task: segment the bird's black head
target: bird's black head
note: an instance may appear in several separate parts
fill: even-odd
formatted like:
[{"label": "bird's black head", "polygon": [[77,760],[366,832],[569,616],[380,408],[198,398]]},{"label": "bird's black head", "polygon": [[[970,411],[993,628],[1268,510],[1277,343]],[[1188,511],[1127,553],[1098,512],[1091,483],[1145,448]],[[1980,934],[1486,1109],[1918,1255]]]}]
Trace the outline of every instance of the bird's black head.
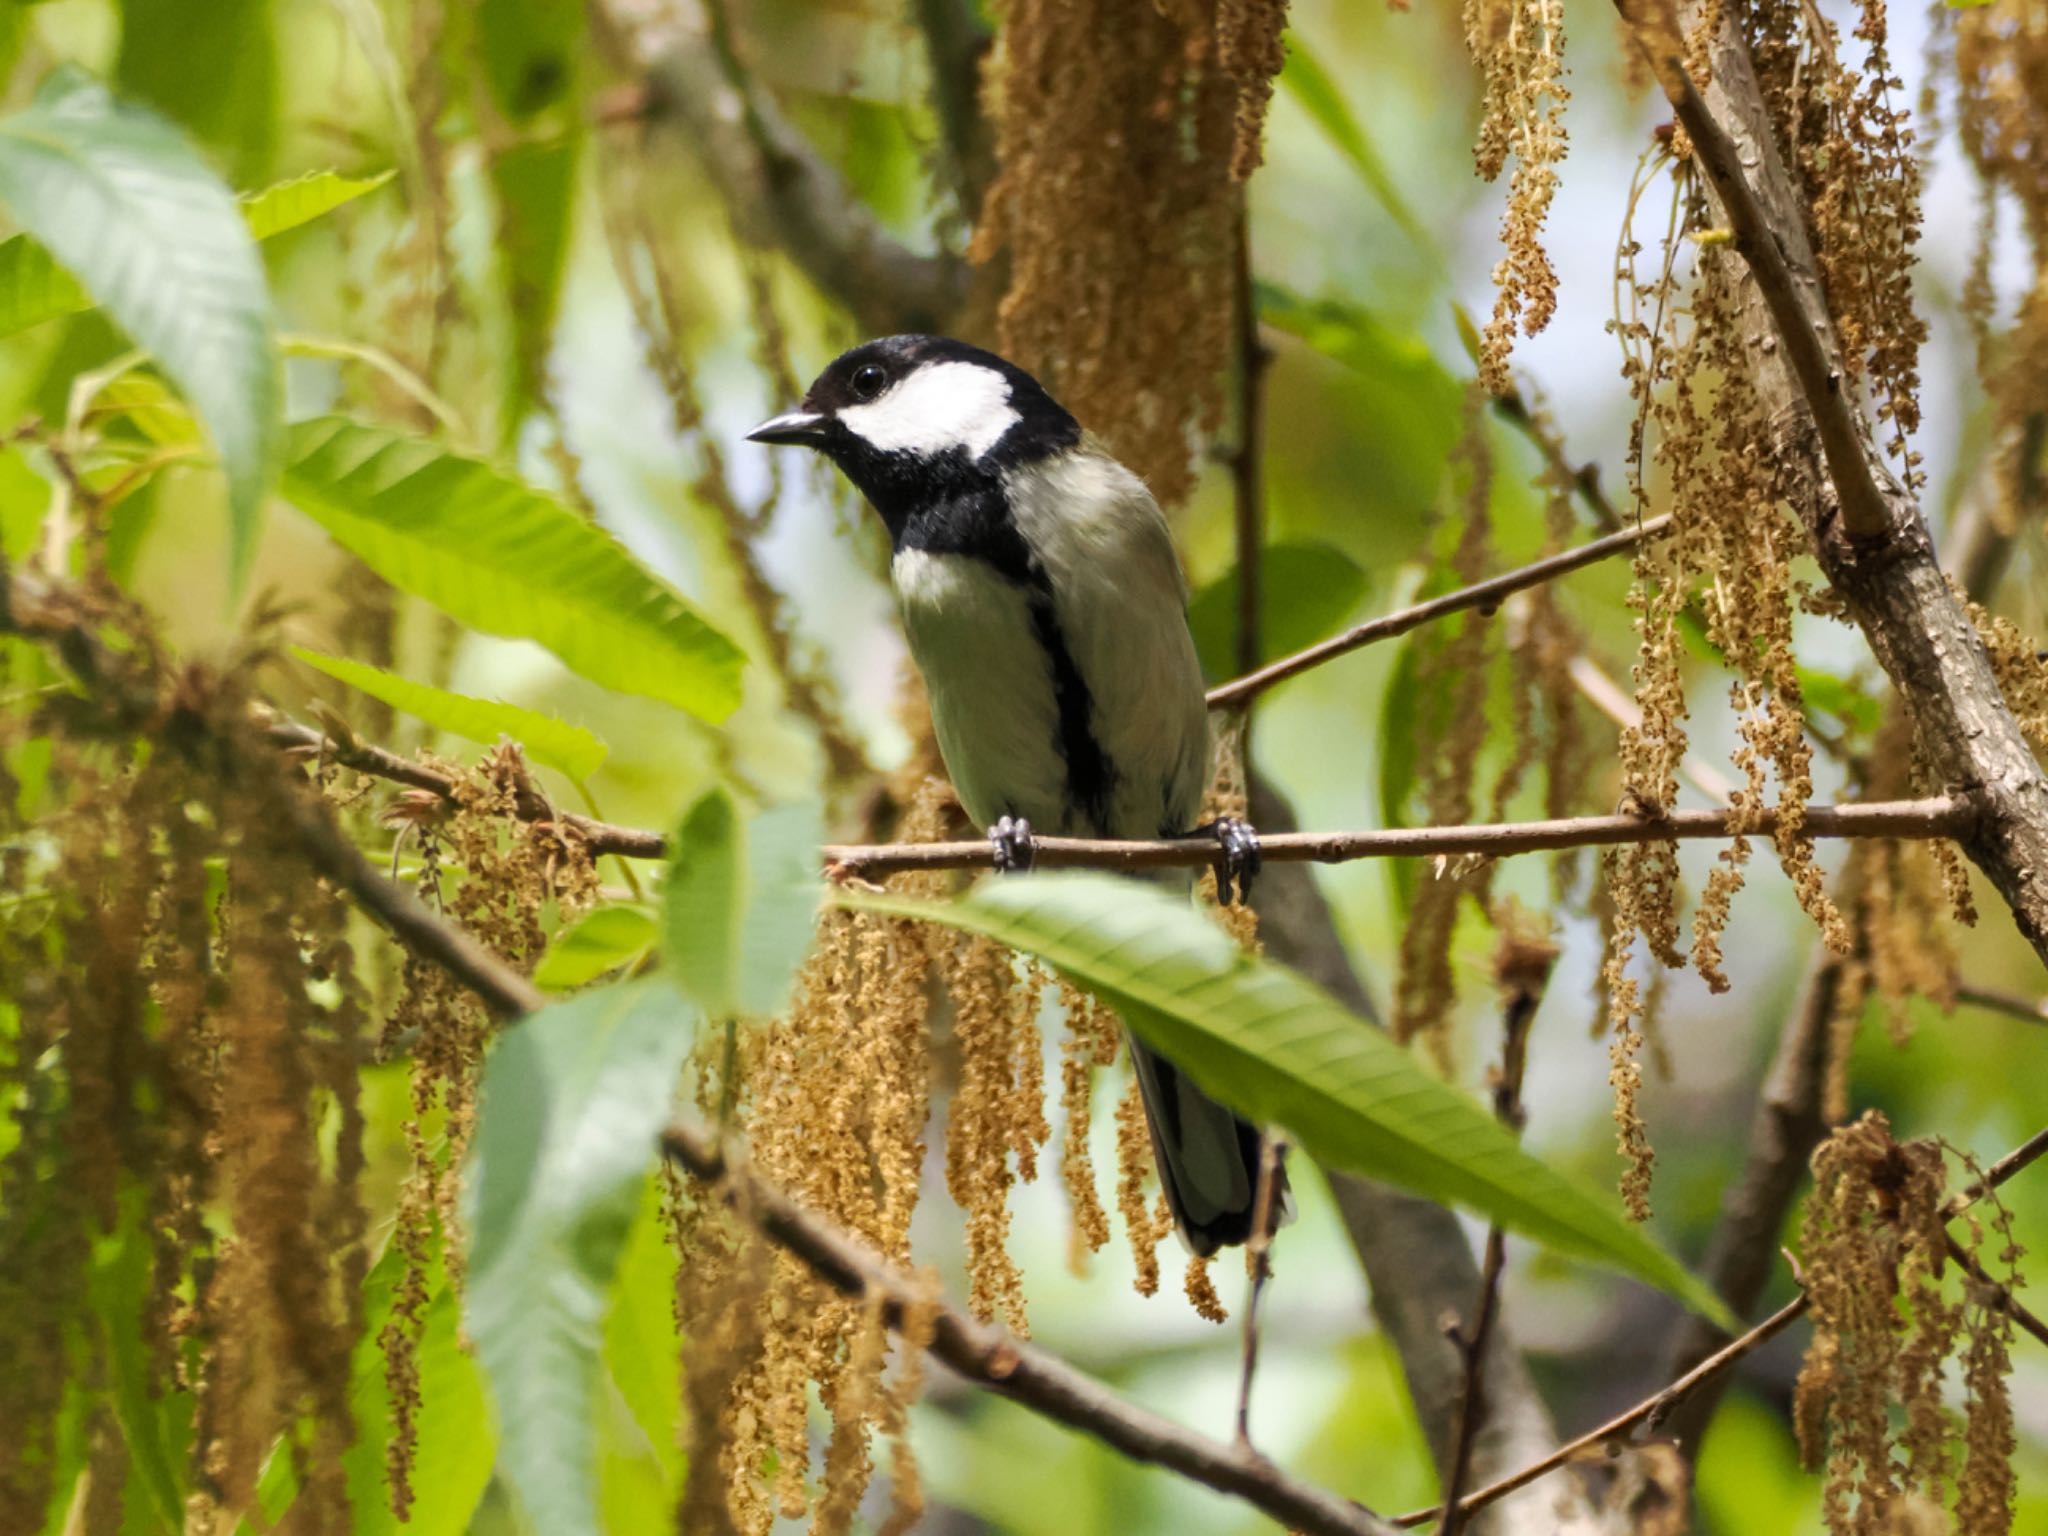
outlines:
[{"label": "bird's black head", "polygon": [[1074,447],[1080,441],[1080,426],[1028,373],[996,355],[953,339],[903,334],[866,342],[842,354],[816,378],[799,409],[768,420],[748,435],[755,441],[810,446],[828,455],[868,498],[899,540],[908,521],[930,505],[994,483],[1001,470]]}]

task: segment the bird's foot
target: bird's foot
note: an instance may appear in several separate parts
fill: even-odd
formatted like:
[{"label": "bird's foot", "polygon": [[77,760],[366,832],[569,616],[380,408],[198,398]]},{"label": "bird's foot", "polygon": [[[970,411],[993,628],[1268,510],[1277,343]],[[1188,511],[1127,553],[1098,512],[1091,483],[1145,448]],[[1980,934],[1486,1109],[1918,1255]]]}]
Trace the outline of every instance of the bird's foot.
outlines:
[{"label": "bird's foot", "polygon": [[1194,837],[1212,837],[1219,843],[1219,855],[1215,864],[1218,902],[1224,906],[1247,901],[1251,884],[1263,865],[1259,837],[1252,825],[1236,817],[1224,816],[1193,829],[1188,835]]},{"label": "bird's foot", "polygon": [[992,844],[995,868],[1001,874],[1023,873],[1031,870],[1035,857],[1035,847],[1031,825],[1022,817],[1004,816],[988,829],[988,837]]}]

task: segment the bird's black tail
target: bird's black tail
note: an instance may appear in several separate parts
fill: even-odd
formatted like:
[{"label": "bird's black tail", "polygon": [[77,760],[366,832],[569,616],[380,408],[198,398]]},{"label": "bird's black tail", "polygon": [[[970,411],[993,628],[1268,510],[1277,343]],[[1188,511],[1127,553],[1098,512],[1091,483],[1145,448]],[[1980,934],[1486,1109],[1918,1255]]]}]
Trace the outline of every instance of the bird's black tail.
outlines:
[{"label": "bird's black tail", "polygon": [[[1195,1255],[1206,1257],[1222,1246],[1247,1242],[1253,1227],[1262,1138],[1259,1129],[1200,1091],[1184,1073],[1133,1036],[1130,1050],[1148,1120],[1159,1173],[1177,1228]],[[1284,1168],[1276,1168],[1270,1206],[1271,1220],[1276,1226],[1291,1209]]]}]

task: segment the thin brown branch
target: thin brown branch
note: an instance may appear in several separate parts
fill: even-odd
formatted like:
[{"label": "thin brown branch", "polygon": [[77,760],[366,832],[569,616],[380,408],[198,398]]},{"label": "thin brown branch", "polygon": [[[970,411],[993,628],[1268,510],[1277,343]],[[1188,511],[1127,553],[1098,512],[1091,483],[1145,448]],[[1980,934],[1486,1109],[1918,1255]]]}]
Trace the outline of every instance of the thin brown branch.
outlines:
[{"label": "thin brown branch", "polygon": [[[454,777],[375,745],[357,740],[342,741],[303,724],[280,720],[266,726],[270,741],[284,749],[314,754],[357,771],[427,791],[452,802],[455,785]],[[576,813],[559,811],[538,795],[521,795],[515,808],[521,820],[555,823],[571,831],[586,844],[594,857],[609,854],[657,860],[667,857],[667,838],[661,833],[609,823]]]},{"label": "thin brown branch", "polygon": [[[1369,858],[1495,856],[1578,847],[1727,837],[1735,814],[1732,810],[1680,810],[1661,816],[1610,815],[1514,823],[1270,835],[1260,839],[1265,863],[1337,863]],[[1876,837],[1921,839],[1964,836],[1974,824],[1974,805],[1962,796],[1808,807],[1801,834],[1813,838]],[[1216,859],[1216,843],[1206,838],[1122,840],[1043,837],[1033,840],[1035,867],[1128,870],[1209,865]],[[834,877],[872,880],[903,872],[987,866],[991,851],[985,840],[917,844],[829,845],[820,851]],[[1746,830],[1767,837],[1776,825],[1776,812],[1768,809]]]},{"label": "thin brown branch", "polygon": [[731,49],[664,8],[611,3],[603,6],[608,35],[625,44],[627,67],[640,69],[650,83],[646,112],[656,121],[672,120],[684,130],[682,139],[703,163],[738,223],[752,240],[782,249],[821,291],[845,306],[869,334],[950,329],[966,300],[970,275],[965,263],[952,255],[915,253],[891,236],[857,193],[792,124]]},{"label": "thin brown branch", "polygon": [[1519,385],[1512,384],[1505,393],[1494,396],[1491,403],[1498,414],[1521,433],[1542,454],[1554,483],[1578,495],[1603,533],[1613,534],[1630,525],[1606,494],[1597,464],[1589,461],[1577,466],[1571,464],[1562,439],[1529,404]]},{"label": "thin brown branch", "polygon": [[[1466,1516],[1590,1451],[1617,1441],[1639,1424],[1655,1425],[1694,1388],[1730,1366],[1787,1327],[1807,1310],[1807,1299],[1803,1294],[1657,1393],[1553,1451],[1550,1455],[1462,1499],[1459,1509]],[[1394,1525],[1406,1528],[1428,1523],[1443,1514],[1440,1506],[1396,1516]]]},{"label": "thin brown branch", "polygon": [[2023,996],[1993,989],[1964,985],[1957,988],[1956,997],[1958,1003],[1980,1008],[2039,1025],[2048,1025],[2048,998]]},{"label": "thin brown branch", "polygon": [[1948,1256],[1972,1278],[1987,1290],[1994,1306],[2011,1317],[2014,1323],[2042,1343],[2048,1346],[2048,1325],[2021,1303],[2008,1287],[1991,1276],[1973,1255],[1958,1242],[1952,1234],[1943,1233]]},{"label": "thin brown branch", "polygon": [[[1594,1448],[1611,1445],[1639,1424],[1654,1430],[1686,1396],[1780,1332],[1808,1310],[1810,1297],[1803,1293],[1657,1393],[1557,1449],[1535,1463],[1464,1498],[1459,1510],[1466,1515],[1529,1483]],[[2020,1147],[1998,1160],[1965,1190],[1952,1197],[1943,1210],[1943,1220],[1952,1220],[1990,1189],[2000,1186],[2048,1151],[2048,1128],[2043,1128]],[[1440,1507],[1406,1513],[1393,1521],[1397,1527],[1413,1527],[1438,1518],[1444,1511]]]},{"label": "thin brown branch", "polygon": [[1709,83],[1704,94],[1686,74],[1684,27],[1702,8],[1690,5],[1683,20],[1671,0],[1617,0],[1670,99],[1747,268],[1738,290],[1735,324],[1742,355],[1751,360],[1764,423],[1763,443],[1785,502],[1802,518],[1825,576],[1899,694],[1914,723],[1916,756],[1932,784],[1972,787],[1984,815],[1959,845],[2002,895],[2023,938],[2048,962],[2048,780],[2002,695],[1983,639],[1939,562],[1913,491],[1901,484],[1863,424],[1806,226],[1806,200],[1778,142],[1743,30],[1741,7],[1715,7],[1706,46]]},{"label": "thin brown branch", "polygon": [[[1487,1411],[1485,1365],[1490,1339],[1498,1315],[1501,1284],[1505,1265],[1505,1230],[1496,1223],[1489,1228],[1477,1304],[1471,1321],[1459,1332],[1458,1344],[1463,1356],[1464,1376],[1450,1466],[1443,1493],[1444,1518],[1439,1536],[1457,1536],[1468,1518],[1459,1501],[1471,1472],[1472,1456]],[[1501,973],[1506,992],[1503,1009],[1503,1058],[1495,1078],[1493,1100],[1496,1119],[1518,1136],[1525,1119],[1521,1098],[1529,1033],[1558,952],[1553,944],[1526,941],[1511,931],[1503,935]]]},{"label": "thin brown branch", "polygon": [[782,1191],[729,1160],[707,1132],[677,1123],[663,1135],[664,1154],[700,1179],[726,1185],[736,1204],[766,1236],[794,1255],[830,1285],[848,1294],[880,1299],[886,1324],[898,1329],[914,1308],[930,1320],[930,1353],[965,1379],[1090,1436],[1134,1460],[1166,1468],[1208,1487],[1241,1499],[1292,1530],[1318,1536],[1391,1536],[1393,1526],[1360,1505],[1298,1480],[1246,1446],[1212,1441],[1118,1397],[1100,1382],[1042,1349],[941,1302],[935,1309],[926,1289],[859,1241],[801,1207]]},{"label": "thin brown branch", "polygon": [[1274,1222],[1273,1200],[1279,1178],[1283,1149],[1280,1141],[1270,1130],[1261,1137],[1259,1166],[1254,1196],[1251,1232],[1245,1244],[1250,1287],[1243,1320],[1240,1383],[1236,1417],[1236,1440],[1239,1447],[1250,1448],[1250,1404],[1259,1351],[1259,1311],[1264,1292],[1271,1277],[1271,1252]]},{"label": "thin brown branch", "polygon": [[1617,7],[1630,22],[1666,96],[1692,142],[1695,159],[1712,184],[1772,320],[1815,425],[1844,524],[1852,538],[1875,542],[1890,539],[1898,529],[1895,507],[1906,494],[1866,451],[1867,441],[1838,357],[1831,354],[1832,329],[1820,283],[1794,271],[1778,229],[1751,185],[1738,144],[1715,117],[1684,67],[1680,31],[1653,13],[1664,10],[1663,0],[1617,0]]},{"label": "thin brown branch", "polygon": [[1242,704],[1263,691],[1337,657],[1378,641],[1393,638],[1434,620],[1474,607],[1489,613],[1511,594],[1631,550],[1644,540],[1663,536],[1672,522],[1668,514],[1492,578],[1390,614],[1383,615],[1210,690],[1206,698],[1211,709]]}]

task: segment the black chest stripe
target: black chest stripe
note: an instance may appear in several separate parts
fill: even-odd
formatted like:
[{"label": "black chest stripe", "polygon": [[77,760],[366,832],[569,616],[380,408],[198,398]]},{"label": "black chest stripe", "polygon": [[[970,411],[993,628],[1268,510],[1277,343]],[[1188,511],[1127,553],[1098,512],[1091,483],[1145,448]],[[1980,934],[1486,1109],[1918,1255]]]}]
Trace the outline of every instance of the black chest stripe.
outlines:
[{"label": "black chest stripe", "polygon": [[1114,770],[1092,726],[1092,695],[1068,647],[1056,616],[1050,591],[1043,586],[1043,575],[1034,569],[1030,605],[1035,631],[1050,665],[1057,712],[1060,750],[1067,768],[1067,801],[1099,836],[1107,833]]}]

